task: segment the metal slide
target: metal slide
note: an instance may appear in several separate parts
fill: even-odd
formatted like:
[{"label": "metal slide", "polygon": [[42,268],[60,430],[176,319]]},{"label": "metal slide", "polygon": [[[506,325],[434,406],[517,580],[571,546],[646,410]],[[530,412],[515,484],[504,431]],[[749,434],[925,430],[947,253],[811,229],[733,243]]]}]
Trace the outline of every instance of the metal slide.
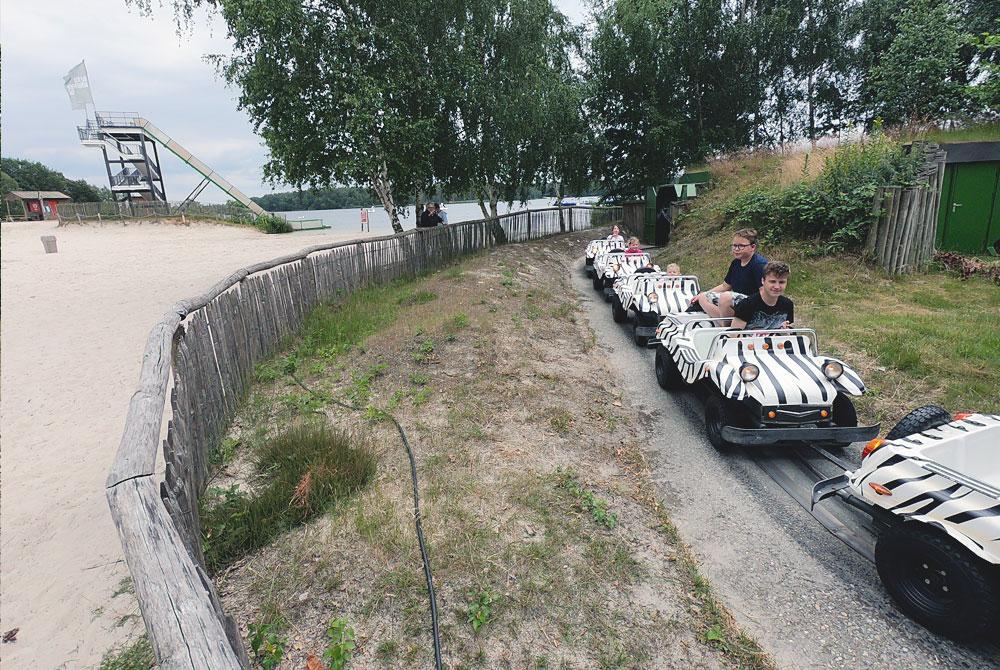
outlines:
[{"label": "metal slide", "polygon": [[204,163],[195,157],[181,145],[146,119],[138,117],[134,119],[135,125],[140,128],[151,138],[169,150],[220,189],[259,216],[266,214],[265,210],[247,196]]}]

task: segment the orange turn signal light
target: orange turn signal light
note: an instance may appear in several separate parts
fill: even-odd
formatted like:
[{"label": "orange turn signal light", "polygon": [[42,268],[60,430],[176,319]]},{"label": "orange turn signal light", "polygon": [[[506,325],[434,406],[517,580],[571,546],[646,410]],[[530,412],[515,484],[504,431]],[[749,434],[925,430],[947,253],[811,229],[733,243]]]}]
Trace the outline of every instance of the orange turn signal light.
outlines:
[{"label": "orange turn signal light", "polygon": [[755,349],[755,345],[753,343],[749,343],[747,346],[748,350],[753,350]]},{"label": "orange turn signal light", "polygon": [[959,420],[963,420],[967,418],[973,414],[972,412],[959,412],[954,415],[953,419],[957,421]]},{"label": "orange turn signal light", "polygon": [[824,409],[820,411],[820,415],[822,418],[826,418],[829,416],[829,412],[825,409]]},{"label": "orange turn signal light", "polygon": [[880,484],[870,482],[869,485],[876,494],[883,496],[892,496],[893,494],[891,490]]},{"label": "orange turn signal light", "polygon": [[776,412],[772,410],[767,413],[768,418],[772,419],[776,418]]},{"label": "orange turn signal light", "polygon": [[861,455],[862,460],[868,456],[873,452],[884,444],[885,440],[881,438],[874,438],[867,443],[862,452]]},{"label": "orange turn signal light", "polygon": [[763,343],[762,347],[764,350],[768,350],[769,348],[769,344],[767,343]]}]

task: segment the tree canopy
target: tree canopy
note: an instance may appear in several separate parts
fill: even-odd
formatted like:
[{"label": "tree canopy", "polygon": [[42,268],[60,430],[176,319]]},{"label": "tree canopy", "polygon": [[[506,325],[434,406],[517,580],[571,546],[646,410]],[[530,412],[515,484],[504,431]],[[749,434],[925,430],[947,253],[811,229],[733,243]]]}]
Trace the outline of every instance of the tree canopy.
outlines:
[{"label": "tree canopy", "polygon": [[22,159],[2,158],[0,162],[0,168],[4,174],[3,185],[4,194],[13,190],[41,190],[60,191],[66,194],[75,202],[95,202],[110,199],[110,189],[93,186],[84,180],[70,180],[62,173],[49,168],[41,163]]},{"label": "tree canopy", "polygon": [[[721,152],[811,139],[854,126],[959,122],[997,118],[1000,113],[1000,0],[595,0],[592,23],[585,28],[571,26],[549,0],[420,0],[402,5],[381,0],[342,3],[331,0],[221,0],[204,3],[220,8],[234,44],[233,57],[216,59],[269,148],[266,177],[302,188],[341,184],[370,190],[389,214],[397,231],[399,205],[435,193],[474,193],[487,215],[495,215],[497,202],[522,198],[532,186],[554,183],[558,193],[597,183],[613,198],[640,195],[648,185],[669,181],[684,166]],[[201,0],[177,0],[174,12],[179,24],[189,22]],[[149,0],[130,0],[148,10]]]}]

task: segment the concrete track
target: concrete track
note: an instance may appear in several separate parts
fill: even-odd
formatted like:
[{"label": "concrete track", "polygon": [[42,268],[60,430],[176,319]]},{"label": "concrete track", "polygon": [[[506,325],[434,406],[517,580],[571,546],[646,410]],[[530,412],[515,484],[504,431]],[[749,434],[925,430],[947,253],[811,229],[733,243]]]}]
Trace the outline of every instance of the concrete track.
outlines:
[{"label": "concrete track", "polygon": [[[796,499],[807,500],[815,475],[806,463],[830,475],[836,469],[811,461],[810,457],[773,449],[752,457],[746,453],[720,454],[709,444],[704,432],[702,402],[692,393],[667,393],[657,386],[653,368],[653,351],[633,345],[630,328],[612,322],[610,306],[593,289],[580,260],[571,270],[575,286],[583,297],[584,311],[601,345],[608,350],[621,374],[624,388],[653,437],[646,450],[660,495],[685,541],[692,547],[703,572],[745,631],[754,636],[783,668],[1000,668],[1000,647],[986,642],[959,644],[932,634],[900,613],[884,591],[873,564],[864,557],[865,532],[862,527],[856,552],[821,525]],[[851,511],[833,510],[848,530],[865,520]],[[821,505],[834,506],[841,504],[831,499]],[[856,451],[844,455],[857,461]]]}]

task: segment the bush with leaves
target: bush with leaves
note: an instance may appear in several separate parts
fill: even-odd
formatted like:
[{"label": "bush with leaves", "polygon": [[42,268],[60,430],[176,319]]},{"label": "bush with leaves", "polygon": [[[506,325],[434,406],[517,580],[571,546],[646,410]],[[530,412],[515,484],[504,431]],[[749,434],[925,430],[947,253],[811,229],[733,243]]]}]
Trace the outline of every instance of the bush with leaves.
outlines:
[{"label": "bush with leaves", "polygon": [[256,222],[256,226],[266,233],[271,234],[288,233],[293,232],[292,226],[284,219],[278,216],[271,214],[266,214],[257,218]]},{"label": "bush with leaves", "polygon": [[823,242],[816,249],[822,253],[835,253],[860,246],[875,218],[872,212],[873,197],[881,185],[912,185],[921,160],[919,153],[909,154],[902,147],[877,131],[873,136],[861,142],[843,145],[826,161],[819,177],[813,181],[802,181],[785,188],[761,187],[740,193],[725,209],[726,220],[734,227],[753,227],[758,229],[766,239],[807,238]]}]

